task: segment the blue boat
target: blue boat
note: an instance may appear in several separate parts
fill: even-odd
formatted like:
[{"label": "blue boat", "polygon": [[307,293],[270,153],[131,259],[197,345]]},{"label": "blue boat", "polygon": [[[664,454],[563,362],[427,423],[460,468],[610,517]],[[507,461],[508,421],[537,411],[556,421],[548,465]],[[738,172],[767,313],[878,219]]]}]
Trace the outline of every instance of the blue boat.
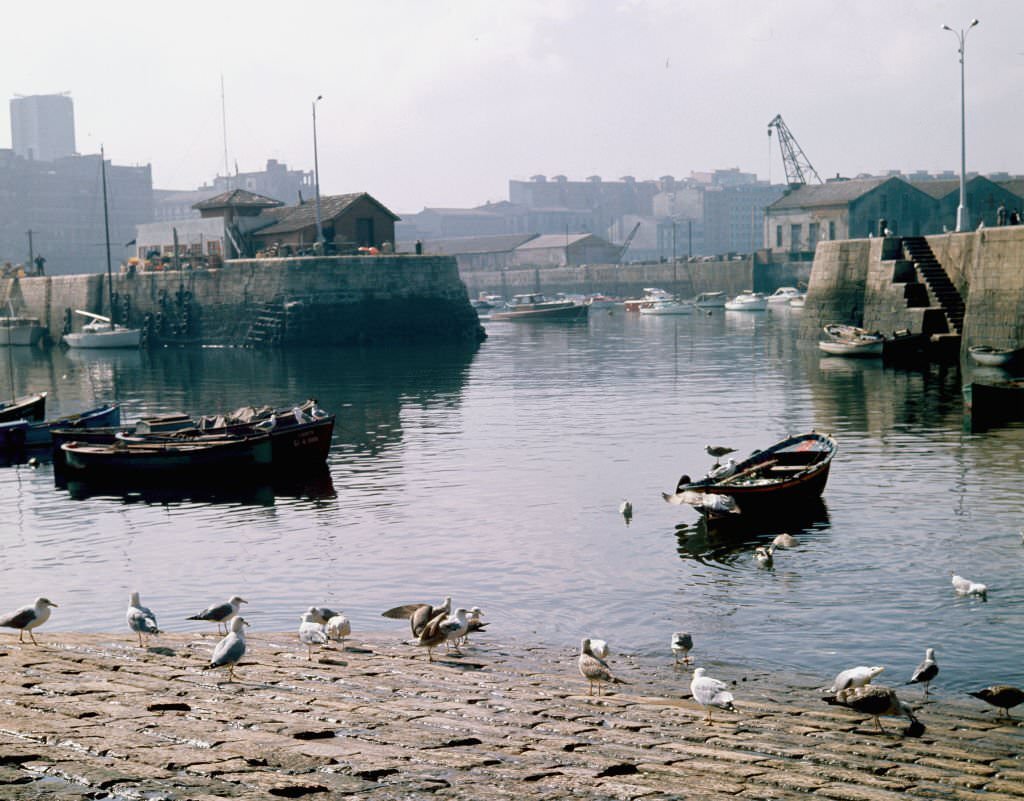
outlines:
[{"label": "blue boat", "polygon": [[84,412],[67,415],[50,420],[35,422],[24,419],[0,423],[0,447],[8,451],[20,449],[49,448],[52,442],[52,430],[57,429],[70,429],[79,430],[89,428],[108,426],[116,426],[120,424],[120,405],[115,403],[102,405]]}]

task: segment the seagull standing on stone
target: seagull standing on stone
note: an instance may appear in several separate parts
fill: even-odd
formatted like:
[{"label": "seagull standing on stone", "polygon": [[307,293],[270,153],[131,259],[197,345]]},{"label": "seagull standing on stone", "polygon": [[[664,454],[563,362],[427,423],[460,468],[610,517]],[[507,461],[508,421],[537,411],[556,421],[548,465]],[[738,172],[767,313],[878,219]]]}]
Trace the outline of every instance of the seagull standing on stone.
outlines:
[{"label": "seagull standing on stone", "polygon": [[963,595],[972,595],[980,597],[987,600],[987,585],[971,581],[953,573],[951,573],[951,583],[957,593]]},{"label": "seagull standing on stone", "polygon": [[155,614],[147,607],[141,605],[139,591],[132,591],[130,595],[130,599],[126,614],[127,623],[130,629],[138,634],[139,647],[144,647],[143,634],[156,636],[160,634]]},{"label": "seagull standing on stone", "polygon": [[232,596],[227,602],[220,604],[213,605],[199,613],[188,618],[190,620],[204,620],[216,622],[218,626],[218,634],[222,633],[221,626],[224,625],[226,634],[228,627],[228,623],[239,614],[240,605],[248,601],[238,596]]},{"label": "seagull standing on stone", "polygon": [[322,624],[326,624],[331,618],[341,614],[341,613],[326,607],[309,607],[307,611],[311,616],[314,622]]},{"label": "seagull standing on stone", "polygon": [[44,597],[38,597],[32,605],[24,606],[0,618],[0,627],[19,629],[19,643],[23,642],[23,633],[28,631],[33,644],[38,645],[32,630],[40,626],[50,618],[51,608],[59,606]]},{"label": "seagull standing on stone", "polygon": [[1007,718],[1012,718],[1008,710],[1024,702],[1024,690],[1010,685],[992,685],[979,691],[969,692],[971,696],[981,699],[1005,712]]},{"label": "seagull standing on stone", "polygon": [[705,668],[696,668],[694,672],[690,685],[691,694],[696,702],[707,709],[708,714],[706,720],[707,724],[712,724],[712,708],[717,707],[729,711],[736,711],[733,704],[734,698],[733,694],[729,692],[725,683],[717,679],[705,675]]},{"label": "seagull standing on stone", "polygon": [[336,613],[327,620],[326,627],[326,634],[328,639],[340,642],[344,647],[344,641],[351,633],[351,624],[348,618],[344,615],[340,613]]},{"label": "seagull standing on stone", "polygon": [[307,646],[308,652],[307,660],[312,660],[312,647],[327,644],[328,638],[324,626],[314,620],[314,617],[311,613],[307,612],[302,615],[298,633],[300,641]]},{"label": "seagull standing on stone", "polygon": [[830,704],[844,706],[872,717],[879,732],[886,733],[879,720],[880,716],[906,716],[911,724],[911,732],[923,733],[923,726],[914,715],[909,706],[900,701],[892,688],[867,684],[842,690],[833,695],[824,696],[823,700]]},{"label": "seagull standing on stone", "polygon": [[382,616],[394,619],[408,619],[413,637],[419,637],[428,622],[439,614],[447,615],[451,609],[451,597],[447,596],[441,605],[436,607],[426,603],[406,604],[389,609],[382,613]]},{"label": "seagull standing on stone", "polygon": [[826,691],[833,694],[846,689],[867,685],[884,670],[884,666],[858,666],[838,672],[832,686]]},{"label": "seagull standing on stone", "polygon": [[602,639],[590,638],[590,649],[593,656],[606,661],[610,653],[608,642]]},{"label": "seagull standing on stone", "polygon": [[674,656],[676,665],[682,660],[685,664],[689,664],[691,660],[689,653],[693,646],[692,636],[689,632],[677,631],[672,634],[670,642],[670,646]]},{"label": "seagull standing on stone", "polygon": [[581,675],[589,681],[588,695],[593,694],[596,685],[598,697],[602,694],[602,686],[607,683],[618,684],[625,684],[626,682],[614,676],[608,664],[594,653],[591,646],[592,640],[585,637],[581,642],[581,649],[578,661],[578,668]]},{"label": "seagull standing on stone", "polygon": [[474,606],[469,611],[467,631],[462,638],[462,644],[468,644],[470,634],[474,632],[483,631],[488,624],[480,619],[484,615],[480,607]]},{"label": "seagull standing on stone", "polygon": [[[461,608],[456,610],[455,616],[451,617],[444,609],[440,610],[423,626],[416,643],[427,648],[428,656],[428,661],[433,661],[432,652],[434,648],[453,639],[456,635],[460,638],[468,628],[467,610]],[[445,600],[450,602],[450,598]]]},{"label": "seagull standing on stone", "polygon": [[714,446],[706,443],[705,448],[706,453],[716,459],[715,467],[719,466],[719,461],[721,457],[735,452],[736,449],[725,446]]},{"label": "seagull standing on stone", "polygon": [[229,632],[214,648],[209,666],[210,669],[224,667],[228,668],[228,681],[234,681],[234,666],[239,662],[246,652],[246,645],[244,631],[244,627],[249,625],[242,617],[236,616],[231,619]]},{"label": "seagull standing on stone", "polygon": [[930,682],[939,673],[939,668],[934,657],[934,648],[927,648],[925,658],[917,667],[911,677],[908,684],[917,683],[923,683],[925,696],[929,695],[929,686]]}]

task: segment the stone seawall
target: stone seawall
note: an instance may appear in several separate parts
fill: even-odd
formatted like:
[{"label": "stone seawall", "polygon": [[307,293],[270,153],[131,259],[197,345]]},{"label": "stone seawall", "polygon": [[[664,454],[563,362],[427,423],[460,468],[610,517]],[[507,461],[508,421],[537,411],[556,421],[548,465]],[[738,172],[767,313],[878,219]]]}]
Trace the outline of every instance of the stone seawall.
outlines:
[{"label": "stone seawall", "polygon": [[[452,257],[385,255],[372,257],[315,257],[229,261],[220,269],[152,272],[113,276],[113,289],[118,320],[143,328],[155,344],[343,344],[416,339],[477,341],[484,336]],[[108,290],[105,275],[77,275],[0,280],[0,304],[6,306],[9,299],[16,313],[39,317],[55,342],[62,335],[68,310],[79,309],[110,316]],[[86,319],[72,314],[73,330],[79,330]]]},{"label": "stone seawall", "polygon": [[[818,244],[801,325],[801,338],[810,342],[819,339],[823,325],[834,322],[852,324],[887,333],[903,329],[915,334],[942,334],[948,328],[941,308],[903,254],[902,241],[896,237],[824,242]],[[1001,348],[1024,348],[1024,225],[957,234],[953,233],[926,237],[930,249],[965,302],[965,310],[960,353],[972,345],[983,344]]]}]

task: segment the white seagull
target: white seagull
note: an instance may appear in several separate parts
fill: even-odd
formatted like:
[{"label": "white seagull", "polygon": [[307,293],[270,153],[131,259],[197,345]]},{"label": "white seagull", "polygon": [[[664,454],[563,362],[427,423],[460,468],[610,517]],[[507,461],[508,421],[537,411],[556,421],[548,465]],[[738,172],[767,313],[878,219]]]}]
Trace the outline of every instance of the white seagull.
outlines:
[{"label": "white seagull", "polygon": [[204,620],[216,622],[218,625],[218,633],[221,633],[221,626],[223,623],[226,632],[230,620],[238,615],[239,611],[240,605],[248,601],[236,595],[231,597],[227,602],[220,604],[213,605],[199,613],[188,618],[190,620]]},{"label": "white seagull", "polygon": [[958,594],[965,595],[972,595],[987,599],[987,586],[982,583],[973,582],[954,573],[951,573],[951,582],[954,589]]},{"label": "white seagull", "polygon": [[677,665],[681,658],[684,663],[689,664],[691,660],[689,653],[693,646],[692,635],[687,632],[678,631],[673,633],[671,637],[670,646],[674,656]]},{"label": "white seagull", "polygon": [[246,645],[244,633],[244,627],[249,625],[242,617],[236,616],[231,619],[229,633],[218,642],[213,651],[209,665],[210,669],[224,667],[228,669],[228,681],[234,681],[233,668],[239,662],[246,652]]},{"label": "white seagull", "polygon": [[789,533],[780,533],[772,540],[772,545],[778,548],[784,549],[796,547],[798,544],[798,540]]},{"label": "white seagull", "polygon": [[930,682],[939,673],[939,668],[934,657],[934,648],[927,648],[925,658],[917,667],[909,680],[908,684],[917,683],[923,683],[924,687],[924,696],[928,695]]},{"label": "white seagull", "polygon": [[32,630],[46,622],[51,615],[50,608],[59,606],[44,597],[38,597],[32,605],[24,606],[0,618],[0,627],[14,628],[19,630],[19,642],[23,642],[23,633],[28,631],[33,644],[38,646]]},{"label": "white seagull", "polygon": [[708,712],[706,722],[712,725],[712,708],[717,707],[730,711],[736,711],[733,704],[734,696],[728,691],[726,683],[705,675],[705,668],[696,668],[694,672],[690,685],[691,694],[697,703],[706,708]]},{"label": "white seagull", "polygon": [[710,470],[706,476],[707,479],[721,480],[730,477],[736,472],[737,466],[735,459],[731,458],[723,465],[719,465]]},{"label": "white seagull", "polygon": [[884,670],[884,666],[858,666],[838,672],[831,687],[826,692],[835,693],[845,689],[867,685]]},{"label": "white seagull", "polygon": [[345,638],[351,634],[351,624],[348,618],[344,615],[340,613],[336,613],[326,622],[326,634],[328,639],[339,642],[344,643]]},{"label": "white seagull", "polygon": [[313,621],[321,624],[325,624],[333,617],[342,614],[327,607],[320,607],[309,607],[307,612],[312,615]]},{"label": "white seagull", "polygon": [[313,614],[308,611],[301,616],[301,622],[298,630],[298,634],[300,641],[307,646],[308,652],[307,660],[312,660],[312,650],[315,645],[321,645],[326,644],[328,638],[323,625],[315,620]]},{"label": "white seagull", "polygon": [[607,641],[600,639],[590,638],[590,649],[592,654],[599,659],[606,660],[611,652]]},{"label": "white seagull", "polygon": [[138,634],[140,648],[144,645],[142,634],[155,635],[160,634],[155,614],[147,607],[141,605],[139,591],[132,591],[130,595],[129,605],[126,612],[126,620],[130,629]]}]

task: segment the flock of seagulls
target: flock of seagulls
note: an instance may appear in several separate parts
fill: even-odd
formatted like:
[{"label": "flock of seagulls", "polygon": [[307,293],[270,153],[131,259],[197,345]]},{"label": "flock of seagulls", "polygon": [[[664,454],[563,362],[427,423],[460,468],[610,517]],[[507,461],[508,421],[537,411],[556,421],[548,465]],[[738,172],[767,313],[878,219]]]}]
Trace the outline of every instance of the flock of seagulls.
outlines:
[{"label": "flock of seagulls", "polygon": [[483,613],[479,607],[459,608],[451,613],[451,597],[447,595],[441,605],[436,606],[426,603],[405,604],[383,611],[382,616],[394,619],[409,619],[411,632],[417,644],[427,649],[428,661],[433,661],[433,649],[445,644],[448,649],[461,654],[461,646],[467,643],[471,633],[483,630],[487,624],[481,620]]}]

